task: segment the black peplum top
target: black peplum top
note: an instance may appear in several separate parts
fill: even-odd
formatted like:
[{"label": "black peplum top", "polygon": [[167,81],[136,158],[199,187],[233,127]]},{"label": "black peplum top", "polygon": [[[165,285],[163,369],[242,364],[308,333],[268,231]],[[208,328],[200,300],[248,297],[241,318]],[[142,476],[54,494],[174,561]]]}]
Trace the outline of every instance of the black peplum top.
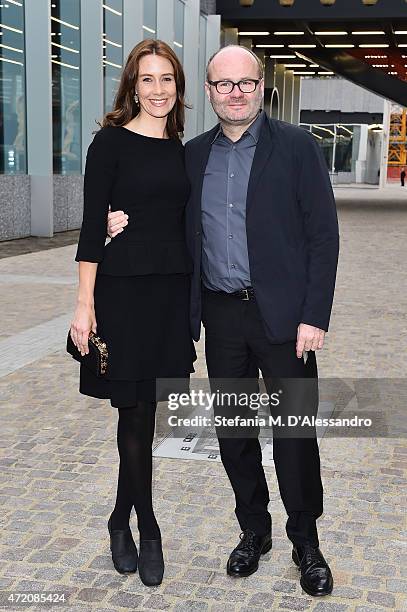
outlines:
[{"label": "black peplum top", "polygon": [[[123,127],[108,126],[99,130],[88,148],[84,182],[84,209],[82,226],[75,261],[98,262],[98,274],[121,276],[156,274],[191,273],[192,262],[187,249],[185,239],[184,212],[190,189],[184,166],[184,149],[181,141],[143,136]],[[107,227],[107,218],[109,203],[112,211],[122,210],[129,215],[128,226],[105,246]]]}]

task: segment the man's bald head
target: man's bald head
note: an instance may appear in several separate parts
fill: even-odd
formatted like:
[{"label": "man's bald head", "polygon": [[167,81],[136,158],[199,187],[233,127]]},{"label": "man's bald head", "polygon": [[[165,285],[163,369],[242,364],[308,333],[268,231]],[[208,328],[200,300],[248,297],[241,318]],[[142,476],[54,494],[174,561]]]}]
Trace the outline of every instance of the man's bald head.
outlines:
[{"label": "man's bald head", "polygon": [[[207,81],[205,85],[206,92],[214,111],[223,126],[248,126],[256,117],[261,109],[264,93],[263,67],[261,62],[252,51],[244,47],[236,45],[230,45],[220,49],[209,60],[207,68]],[[228,82],[226,89],[228,93],[224,93],[222,89],[218,90],[218,85],[223,82]],[[243,83],[243,92],[241,88]]]},{"label": "man's bald head", "polygon": [[214,53],[210,58],[207,64],[206,73],[207,80],[210,80],[210,72],[215,63],[234,62],[246,61],[245,63],[251,62],[255,68],[258,78],[262,79],[264,75],[263,65],[260,59],[248,48],[238,45],[228,45],[223,47]]}]

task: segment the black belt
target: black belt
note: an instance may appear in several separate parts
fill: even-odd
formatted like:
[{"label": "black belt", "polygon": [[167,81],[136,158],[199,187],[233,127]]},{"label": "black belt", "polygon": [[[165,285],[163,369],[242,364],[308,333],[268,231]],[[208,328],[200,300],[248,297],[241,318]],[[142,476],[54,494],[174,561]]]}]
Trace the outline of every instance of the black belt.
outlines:
[{"label": "black belt", "polygon": [[230,294],[232,296],[242,300],[247,301],[251,299],[255,299],[254,289],[251,287],[246,287]]},{"label": "black belt", "polygon": [[213,291],[208,289],[204,287],[204,290],[208,292],[224,296],[228,296],[237,298],[244,301],[247,301],[255,299],[254,289],[251,287],[247,287],[234,292]]}]

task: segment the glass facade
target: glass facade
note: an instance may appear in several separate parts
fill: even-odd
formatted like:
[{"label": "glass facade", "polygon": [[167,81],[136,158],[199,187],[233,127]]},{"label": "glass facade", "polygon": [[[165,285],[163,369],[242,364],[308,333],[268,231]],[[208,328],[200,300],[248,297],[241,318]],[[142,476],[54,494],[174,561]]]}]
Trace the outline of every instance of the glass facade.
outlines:
[{"label": "glass facade", "polygon": [[24,7],[23,0],[10,2],[0,2],[0,174],[24,174],[27,170],[26,158],[25,67],[24,22]]},{"label": "glass facade", "polygon": [[103,65],[104,87],[104,113],[111,111],[114,100],[120,80],[120,74],[122,69],[123,55],[123,0],[106,0],[103,5]]},{"label": "glass facade", "polygon": [[334,174],[340,172],[349,173],[355,171],[355,163],[357,159],[361,132],[360,125],[350,125],[336,124],[332,125],[300,124],[302,128],[312,132],[318,141],[324,156],[330,173]]},{"label": "glass facade", "polygon": [[311,131],[315,136],[318,140],[319,144],[321,148],[327,164],[328,168],[333,172],[333,156],[335,140],[335,130],[334,125],[311,125]]},{"label": "glass facade", "polygon": [[339,125],[339,124],[335,126],[336,128],[336,140],[334,164],[335,172],[351,172],[353,168],[352,167],[354,143],[354,138],[356,135],[360,135],[360,127],[351,125]]},{"label": "glass facade", "polygon": [[[73,175],[82,173],[81,58],[81,6],[87,0],[48,0],[51,17],[50,27],[51,31],[50,44],[52,79],[52,139],[53,173],[61,175]],[[27,157],[26,144],[29,136],[26,132],[26,100],[25,0],[0,0],[0,174],[27,174]],[[112,108],[117,89],[124,60],[123,55],[124,40],[123,23],[124,0],[100,0],[100,14],[102,18],[103,70],[103,113],[109,112]],[[185,13],[187,0],[173,0],[173,11],[169,6],[165,17],[172,26],[173,33],[168,41],[183,64],[185,56]],[[135,43],[141,38],[157,38],[157,0],[143,0],[142,22],[136,24]],[[206,15],[201,14],[199,24],[199,55],[197,73],[200,84],[204,83],[207,45],[206,37],[207,23]],[[204,88],[199,87],[199,92],[194,104],[197,111],[197,127],[200,133],[205,128],[205,97]],[[45,5],[38,5],[43,11]]]},{"label": "glass facade", "polygon": [[157,0],[143,0],[143,38],[146,39],[153,38],[157,38]]},{"label": "glass facade", "polygon": [[175,0],[174,5],[174,49],[181,63],[183,62],[184,52],[184,16],[185,6],[183,0]]},{"label": "glass facade", "polygon": [[51,0],[51,51],[52,73],[52,108],[53,130],[53,168],[55,174],[74,174],[81,173],[81,109],[80,32],[80,0]]},{"label": "glass facade", "polygon": [[[215,120],[204,95],[205,60],[218,46],[220,35],[220,18],[210,18],[198,12],[197,0],[106,0],[0,0],[0,193],[6,224],[0,224],[0,241],[31,235],[50,236],[56,231],[74,230],[79,227],[83,208],[82,177],[89,142],[97,120],[112,109],[124,61],[123,51],[144,38],[162,37],[174,50],[183,64],[187,64],[188,80],[188,103],[193,107],[187,116],[185,141],[214,125]],[[9,175],[13,176],[12,183],[17,188],[10,198]]]}]

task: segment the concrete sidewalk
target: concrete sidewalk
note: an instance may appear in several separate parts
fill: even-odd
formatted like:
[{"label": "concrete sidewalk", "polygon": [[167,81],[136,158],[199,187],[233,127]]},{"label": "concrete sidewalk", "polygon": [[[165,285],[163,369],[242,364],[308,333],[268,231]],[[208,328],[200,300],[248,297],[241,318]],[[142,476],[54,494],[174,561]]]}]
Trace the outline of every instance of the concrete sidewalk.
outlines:
[{"label": "concrete sidewalk", "polygon": [[[405,547],[406,467],[407,448],[404,439],[324,438],[320,445],[326,509],[318,524],[322,551],[332,567],[335,581],[334,594],[319,601],[302,592],[284,528],[285,516],[273,468],[266,468],[273,519],[273,550],[262,558],[258,573],[238,581],[225,575],[227,557],[238,541],[239,529],[235,518],[232,491],[221,465],[200,461],[154,459],[154,502],[163,535],[166,565],[165,579],[160,587],[145,588],[137,575],[121,576],[112,568],[106,522],[114,502],[117,474],[116,411],[107,403],[78,395],[78,367],[64,352],[64,342],[76,297],[75,245],[2,258],[0,262],[0,367],[1,425],[0,432],[0,502],[1,506],[0,589],[4,592],[60,591],[69,596],[69,603],[51,608],[73,611],[166,610],[187,611],[316,610],[320,612],[407,610],[407,555]],[[325,349],[319,355],[319,376],[406,379],[407,367],[407,264],[407,210],[383,204],[373,207],[339,207],[341,252],[334,309]],[[202,347],[199,343],[197,376],[206,376]],[[17,610],[22,607],[3,605],[0,609]],[[166,415],[161,405],[158,420]],[[134,517],[133,532],[138,535]],[[44,605],[32,609],[50,609]]]},{"label": "concrete sidewalk", "polygon": [[343,185],[338,185],[334,186],[334,191],[336,202],[338,207],[349,206],[356,208],[361,206],[365,207],[369,205],[375,207],[388,207],[386,208],[394,207],[403,209],[407,204],[407,185],[403,188],[400,183],[387,183],[386,188],[380,188],[376,185],[357,184]]}]

